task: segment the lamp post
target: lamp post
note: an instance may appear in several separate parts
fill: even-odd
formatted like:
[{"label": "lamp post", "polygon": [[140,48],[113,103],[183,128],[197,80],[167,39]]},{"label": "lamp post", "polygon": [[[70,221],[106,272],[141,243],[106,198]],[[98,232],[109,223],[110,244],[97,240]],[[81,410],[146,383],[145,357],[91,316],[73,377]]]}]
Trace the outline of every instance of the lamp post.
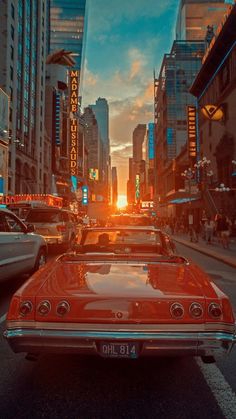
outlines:
[{"label": "lamp post", "polygon": [[189,190],[188,191],[190,195],[191,191],[191,180],[194,178],[195,174],[195,170],[193,170],[189,167],[188,169],[184,170],[185,171],[181,173],[181,177],[182,176],[186,179],[188,180],[188,188]]},{"label": "lamp post", "polygon": [[203,187],[204,190],[207,185],[208,183],[208,178],[210,179],[213,175],[213,171],[210,169],[211,161],[209,160],[205,157],[204,156],[201,160],[197,160],[199,161],[193,166],[200,172],[200,182],[202,183]]}]

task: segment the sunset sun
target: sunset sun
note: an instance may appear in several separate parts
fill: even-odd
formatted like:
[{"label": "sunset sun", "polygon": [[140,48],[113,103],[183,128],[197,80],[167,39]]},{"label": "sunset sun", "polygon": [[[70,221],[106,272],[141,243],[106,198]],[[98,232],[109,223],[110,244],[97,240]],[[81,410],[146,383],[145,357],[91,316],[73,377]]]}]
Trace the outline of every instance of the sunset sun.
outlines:
[{"label": "sunset sun", "polygon": [[117,206],[118,209],[123,208],[127,206],[127,199],[126,195],[118,195]]}]

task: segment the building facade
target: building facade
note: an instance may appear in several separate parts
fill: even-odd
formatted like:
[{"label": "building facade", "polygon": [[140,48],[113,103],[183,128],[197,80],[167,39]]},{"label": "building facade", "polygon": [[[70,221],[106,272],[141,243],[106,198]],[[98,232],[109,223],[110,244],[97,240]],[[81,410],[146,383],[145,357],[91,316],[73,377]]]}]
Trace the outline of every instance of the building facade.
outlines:
[{"label": "building facade", "polygon": [[9,97],[9,139],[8,143],[9,151],[8,182],[8,193],[42,193],[49,192],[50,184],[50,140],[44,133],[45,86],[45,67],[49,44],[49,1],[43,0],[35,1],[23,0],[7,2],[0,0],[0,6],[1,10],[0,21],[1,30],[0,35],[1,50],[0,55],[0,86]]},{"label": "building facade", "polygon": [[109,127],[109,107],[106,98],[98,98],[95,104],[89,105],[93,112],[96,118],[98,125],[101,142],[101,162],[100,179],[103,183],[104,189],[104,200],[109,202],[110,198],[110,194],[111,184],[110,185],[111,177],[110,150]]},{"label": "building facade", "polygon": [[190,94],[189,90],[193,81],[201,66],[201,60],[204,54],[206,44],[202,41],[174,41],[170,54],[165,54],[160,72],[159,77],[156,83],[155,100],[155,173],[156,178],[155,183],[155,198],[156,206],[162,205],[160,210],[166,217],[168,214],[168,202],[172,199],[171,195],[175,192],[175,173],[173,161],[179,154],[186,145],[188,135],[187,118],[187,106],[196,104],[196,99]]},{"label": "building facade", "polygon": [[230,1],[220,0],[181,0],[179,6],[179,7],[176,25],[176,40],[204,40],[206,33],[208,25],[213,27],[214,32],[222,20],[222,17],[226,11],[229,3],[231,3]]},{"label": "building facade", "polygon": [[50,50],[53,51],[63,49],[70,52],[75,61],[75,69],[83,72],[84,64],[84,59],[86,40],[87,17],[86,0],[73,0],[69,1],[59,0],[51,0],[50,17]]},{"label": "building facade", "polygon": [[[209,213],[215,212],[221,208],[231,217],[236,217],[236,138],[235,131],[236,109],[236,35],[235,31],[236,23],[236,4],[229,9],[222,22],[204,57],[202,66],[191,88],[191,92],[197,99],[198,103],[199,125],[200,149],[200,158],[206,157],[211,163],[211,167],[213,174],[211,181],[206,183],[206,179],[204,179],[204,173],[200,173],[202,183],[204,183],[203,194],[202,198]],[[218,118],[217,111],[220,111]],[[223,183],[225,187],[220,187]]]}]

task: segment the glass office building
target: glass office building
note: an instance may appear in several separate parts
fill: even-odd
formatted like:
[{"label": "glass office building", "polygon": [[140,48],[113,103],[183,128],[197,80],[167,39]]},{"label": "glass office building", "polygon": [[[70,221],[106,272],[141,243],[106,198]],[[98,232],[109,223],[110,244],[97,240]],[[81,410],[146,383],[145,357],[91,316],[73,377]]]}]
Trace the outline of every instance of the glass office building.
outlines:
[{"label": "glass office building", "polygon": [[[164,148],[165,152],[165,160],[174,159],[180,153],[181,149],[185,144],[187,139],[187,120],[186,109],[187,105],[195,105],[195,100],[189,92],[190,87],[198,72],[201,66],[201,60],[203,56],[205,48],[204,42],[200,41],[190,42],[192,41],[174,41],[170,54],[165,54],[160,73],[156,100],[162,110],[157,112],[157,139],[162,140],[165,144]],[[161,117],[164,123],[159,122]],[[160,98],[164,98],[163,102]]]},{"label": "glass office building", "polygon": [[83,70],[84,51],[86,31],[86,0],[52,0],[50,12],[51,16],[50,22],[51,26],[50,31],[50,48],[51,52],[62,49],[73,52],[71,53],[76,62],[75,69]]},{"label": "glass office building", "polygon": [[216,31],[217,26],[220,24],[227,9],[227,8],[232,1],[228,0],[181,0],[179,6],[179,7],[176,25],[176,40],[204,40],[206,33],[208,25],[213,26],[213,30]]}]

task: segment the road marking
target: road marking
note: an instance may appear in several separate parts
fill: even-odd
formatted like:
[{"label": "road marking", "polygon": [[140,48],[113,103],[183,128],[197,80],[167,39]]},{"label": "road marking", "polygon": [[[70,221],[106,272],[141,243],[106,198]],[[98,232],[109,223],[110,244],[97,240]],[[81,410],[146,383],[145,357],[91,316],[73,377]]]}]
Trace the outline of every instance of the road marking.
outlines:
[{"label": "road marking", "polygon": [[6,312],[4,315],[0,317],[0,324],[1,324],[6,320],[7,314]]},{"label": "road marking", "polygon": [[215,364],[205,364],[199,359],[195,359],[198,365],[218,404],[223,414],[226,419],[236,419],[236,395],[233,391],[230,386],[225,379],[225,378],[219,369]]}]

